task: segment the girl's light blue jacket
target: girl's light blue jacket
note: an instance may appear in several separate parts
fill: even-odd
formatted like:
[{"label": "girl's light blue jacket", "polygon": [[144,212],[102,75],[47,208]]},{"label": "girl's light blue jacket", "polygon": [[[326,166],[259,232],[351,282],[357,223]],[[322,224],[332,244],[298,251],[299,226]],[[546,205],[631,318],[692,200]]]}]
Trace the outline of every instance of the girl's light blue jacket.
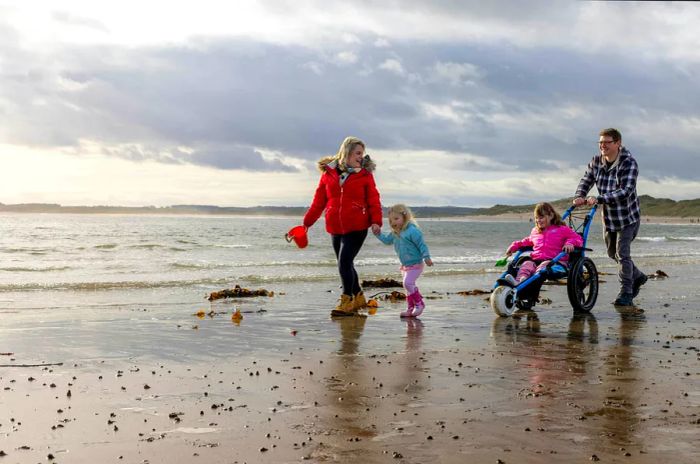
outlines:
[{"label": "girl's light blue jacket", "polygon": [[393,244],[396,252],[402,265],[409,266],[421,263],[425,259],[430,258],[429,250],[423,239],[423,235],[419,228],[413,223],[409,223],[400,233],[398,236],[393,233],[381,233],[375,236],[386,245]]}]

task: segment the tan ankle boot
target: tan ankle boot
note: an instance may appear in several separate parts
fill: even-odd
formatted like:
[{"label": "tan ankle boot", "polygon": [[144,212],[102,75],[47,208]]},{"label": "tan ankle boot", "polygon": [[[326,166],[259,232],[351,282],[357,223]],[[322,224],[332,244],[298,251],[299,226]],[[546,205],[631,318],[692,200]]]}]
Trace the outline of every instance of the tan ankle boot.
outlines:
[{"label": "tan ankle boot", "polygon": [[366,307],[367,306],[367,302],[364,295],[362,291],[361,291],[354,295],[353,300],[353,309],[358,310]]},{"label": "tan ankle boot", "polygon": [[353,315],[356,311],[353,306],[353,297],[349,295],[342,294],[339,302],[335,309],[331,313],[332,316],[346,316]]}]

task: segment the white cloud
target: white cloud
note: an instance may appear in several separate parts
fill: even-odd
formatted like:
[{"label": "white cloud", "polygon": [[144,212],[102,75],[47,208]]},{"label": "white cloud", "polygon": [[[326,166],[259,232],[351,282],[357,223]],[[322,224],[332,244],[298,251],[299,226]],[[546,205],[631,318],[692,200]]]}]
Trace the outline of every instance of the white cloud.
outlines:
[{"label": "white cloud", "polygon": [[336,54],[334,58],[334,62],[339,65],[344,66],[351,65],[357,63],[358,57],[356,53],[351,51],[344,51]]},{"label": "white cloud", "polygon": [[434,65],[432,71],[437,79],[444,80],[453,86],[468,85],[475,85],[476,81],[480,79],[483,75],[483,73],[478,66],[468,63],[439,62]]},{"label": "white cloud", "polygon": [[379,69],[381,69],[395,74],[401,76],[405,75],[405,71],[401,63],[398,59],[390,58],[392,59],[387,59],[379,65]]}]

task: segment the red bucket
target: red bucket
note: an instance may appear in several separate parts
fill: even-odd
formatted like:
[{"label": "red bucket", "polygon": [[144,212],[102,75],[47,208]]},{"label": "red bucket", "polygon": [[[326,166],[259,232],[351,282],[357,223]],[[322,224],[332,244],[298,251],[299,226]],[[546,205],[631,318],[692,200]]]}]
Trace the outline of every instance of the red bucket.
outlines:
[{"label": "red bucket", "polygon": [[305,248],[308,244],[308,239],[305,226],[296,226],[291,229],[286,233],[285,238],[288,242],[294,241],[299,248]]}]

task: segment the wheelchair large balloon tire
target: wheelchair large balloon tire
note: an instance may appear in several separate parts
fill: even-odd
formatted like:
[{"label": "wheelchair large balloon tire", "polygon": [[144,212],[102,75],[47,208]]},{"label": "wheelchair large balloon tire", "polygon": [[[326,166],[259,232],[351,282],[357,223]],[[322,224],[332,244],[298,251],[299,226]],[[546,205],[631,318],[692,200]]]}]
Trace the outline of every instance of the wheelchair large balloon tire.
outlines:
[{"label": "wheelchair large balloon tire", "polygon": [[571,265],[568,276],[567,283],[567,291],[569,299],[575,313],[580,312],[586,313],[591,311],[595,305],[598,296],[599,286],[598,272],[595,265],[591,259],[584,256]]},{"label": "wheelchair large balloon tire", "polygon": [[498,316],[505,317],[511,316],[517,308],[515,302],[515,290],[508,286],[503,285],[495,288],[491,294],[490,299],[490,304],[492,309]]}]

